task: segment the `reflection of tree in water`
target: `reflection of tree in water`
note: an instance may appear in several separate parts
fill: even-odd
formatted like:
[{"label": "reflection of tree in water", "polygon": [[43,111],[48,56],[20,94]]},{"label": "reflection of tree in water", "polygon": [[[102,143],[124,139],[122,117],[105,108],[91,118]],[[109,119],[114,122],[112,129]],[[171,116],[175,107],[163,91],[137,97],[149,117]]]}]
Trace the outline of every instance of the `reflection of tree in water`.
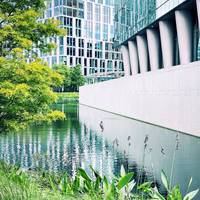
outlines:
[{"label": "reflection of tree in water", "polygon": [[[152,176],[134,162],[130,160],[127,152],[122,152],[116,147],[119,145],[119,141],[115,141],[115,146],[113,149],[113,144],[109,142],[101,135],[88,128],[86,124],[79,123],[78,108],[76,105],[65,105],[59,104],[57,109],[62,109],[66,112],[67,118],[65,121],[57,121],[56,123],[34,126],[26,133],[1,136],[0,143],[0,159],[4,159],[9,163],[18,164],[22,167],[27,168],[37,168],[37,167],[52,171],[67,171],[73,176],[74,176],[78,167],[82,167],[86,169],[91,165],[102,174],[109,175],[111,179],[112,174],[119,175],[121,166],[123,164],[127,172],[133,171],[135,174],[135,180],[142,182],[149,180]],[[131,142],[129,137],[126,142]]]}]

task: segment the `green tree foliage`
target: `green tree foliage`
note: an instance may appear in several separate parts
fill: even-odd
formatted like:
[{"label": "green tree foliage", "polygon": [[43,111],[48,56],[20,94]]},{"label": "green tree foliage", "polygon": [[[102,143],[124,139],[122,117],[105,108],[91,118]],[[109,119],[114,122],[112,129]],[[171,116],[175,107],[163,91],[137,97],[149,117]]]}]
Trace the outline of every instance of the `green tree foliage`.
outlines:
[{"label": "green tree foliage", "polygon": [[64,65],[60,64],[62,65],[55,65],[53,66],[53,70],[55,71],[64,77],[63,80],[62,88],[60,87],[55,89],[58,91],[62,90],[64,91],[68,89],[66,88],[69,88],[71,83],[70,68],[68,66]]},{"label": "green tree foliage", "polygon": [[[52,68],[56,71],[61,75],[64,77],[63,87],[62,91],[73,92],[77,92],[79,87],[83,85],[85,83],[85,79],[83,75],[82,74],[81,69],[81,65],[77,65],[74,67],[69,67],[65,65],[56,65]],[[59,90],[60,92],[60,89]]]},{"label": "green tree foliage", "polygon": [[[55,87],[62,83],[62,76],[49,68],[45,63],[38,59],[36,55],[33,58],[33,49],[39,49],[44,52],[50,51],[56,45],[49,43],[47,43],[45,38],[66,34],[63,29],[58,28],[59,23],[56,20],[50,19],[45,22],[41,22],[37,19],[41,15],[45,5],[44,0],[11,0],[13,1],[2,0],[0,3],[0,131],[18,130],[20,128],[24,128],[30,122],[45,120],[49,121],[64,117],[64,115],[58,111],[52,111],[49,106],[56,100],[56,96],[52,91],[52,87]],[[25,62],[28,60],[30,61],[30,57],[32,62]]]},{"label": "green tree foliage", "polygon": [[81,69],[81,65],[78,65],[72,68],[69,69],[71,69],[70,74],[71,79],[71,83],[70,85],[71,91],[78,91],[79,87],[80,86],[84,84],[85,82],[85,80],[82,74]]},{"label": "green tree foliage", "polygon": [[44,7],[44,0],[14,0],[10,1],[4,0],[6,1],[0,1],[0,56],[5,56],[9,54],[12,49],[19,48],[25,49],[29,51],[33,49],[33,47],[38,48],[44,52],[47,52],[56,46],[52,43],[47,43],[45,38],[52,36],[61,35],[66,32],[62,29],[58,29],[59,22],[53,19],[49,19],[44,22],[39,22],[38,19],[42,14]]}]

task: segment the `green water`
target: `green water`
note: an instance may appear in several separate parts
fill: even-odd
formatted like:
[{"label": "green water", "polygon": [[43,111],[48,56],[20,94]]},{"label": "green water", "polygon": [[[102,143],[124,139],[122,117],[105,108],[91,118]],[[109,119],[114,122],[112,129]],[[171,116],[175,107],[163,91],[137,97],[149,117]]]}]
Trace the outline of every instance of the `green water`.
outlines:
[{"label": "green water", "polygon": [[[191,190],[200,187],[200,174],[199,170],[200,162],[199,156],[200,150],[200,138],[194,137],[173,131],[143,123],[123,117],[84,106],[68,102],[68,103],[55,105],[56,108],[66,113],[67,120],[63,121],[59,121],[52,124],[34,125],[27,130],[17,134],[12,133],[0,136],[0,158],[9,163],[19,165],[23,168],[28,169],[40,168],[54,172],[67,171],[73,177],[76,173],[77,168],[82,167],[89,171],[89,165],[91,165],[101,173],[109,177],[119,174],[121,164],[123,164],[127,170],[135,172],[135,178],[139,181],[149,180],[154,181],[159,187],[160,183],[160,173],[162,168],[172,180],[173,185],[179,183],[185,191],[191,175],[194,179]],[[196,198],[200,199],[200,196]]]}]

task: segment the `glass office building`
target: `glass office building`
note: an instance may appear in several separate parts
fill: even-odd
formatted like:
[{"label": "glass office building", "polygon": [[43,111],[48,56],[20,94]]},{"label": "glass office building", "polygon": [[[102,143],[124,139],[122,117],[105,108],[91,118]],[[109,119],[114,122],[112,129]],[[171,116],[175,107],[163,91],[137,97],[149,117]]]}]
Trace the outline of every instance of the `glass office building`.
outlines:
[{"label": "glass office building", "polygon": [[196,61],[200,59],[199,33],[200,1],[196,0],[117,0],[115,6],[115,43],[117,47],[121,46],[121,51],[122,51],[126,74],[130,75],[167,67],[171,66],[188,64],[188,63]]},{"label": "glass office building", "polygon": [[51,18],[55,18],[61,21],[61,27],[67,29],[67,36],[63,37],[48,38],[57,44],[57,49],[50,55],[44,54],[40,54],[40,57],[47,61],[51,67],[55,64],[65,64],[69,66],[74,66],[81,63],[83,74],[88,77],[113,77],[123,75],[123,63],[121,59],[121,54],[119,49],[113,47],[114,27],[114,7],[113,0],[52,0],[47,2],[47,8],[44,14],[44,19]]},{"label": "glass office building", "polygon": [[130,37],[149,25],[182,3],[186,1],[187,0],[116,0],[115,7],[115,39],[119,39],[120,42],[127,40]]}]

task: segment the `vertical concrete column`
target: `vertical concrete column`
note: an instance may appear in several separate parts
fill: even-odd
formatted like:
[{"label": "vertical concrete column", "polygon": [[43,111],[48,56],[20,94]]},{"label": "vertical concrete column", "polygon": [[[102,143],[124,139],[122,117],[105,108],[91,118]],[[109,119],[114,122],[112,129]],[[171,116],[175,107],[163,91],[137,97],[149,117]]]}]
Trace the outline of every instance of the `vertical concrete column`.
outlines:
[{"label": "vertical concrete column", "polygon": [[161,57],[160,54],[160,44],[159,31],[155,29],[148,29],[146,30],[147,36],[148,50],[149,54],[150,66],[152,71],[159,69],[160,65],[161,65],[160,58]]},{"label": "vertical concrete column", "polygon": [[175,13],[176,23],[178,40],[179,50],[180,60],[180,64],[188,64],[188,63],[192,62],[192,23],[192,16],[190,12],[186,10],[176,10]]},{"label": "vertical concrete column", "polygon": [[198,23],[199,29],[200,31],[200,0],[196,0],[197,13],[198,19]]},{"label": "vertical concrete column", "polygon": [[129,52],[127,46],[123,45],[122,45],[120,49],[120,52],[121,50],[124,66],[124,70],[125,76],[129,76],[131,74],[130,71],[131,73],[130,69],[130,65]]},{"label": "vertical concrete column", "polygon": [[141,73],[147,72],[148,68],[148,52],[147,41],[145,35],[137,35],[136,38],[137,43],[138,51],[139,64]]},{"label": "vertical concrete column", "polygon": [[139,68],[138,63],[138,56],[137,49],[137,45],[135,41],[128,41],[128,45],[129,51],[130,60],[132,75],[134,75],[138,73],[138,66]]},{"label": "vertical concrete column", "polygon": [[159,21],[160,36],[161,42],[162,56],[164,68],[169,67],[174,65],[174,54],[175,56],[174,47],[174,29],[170,21]]}]

